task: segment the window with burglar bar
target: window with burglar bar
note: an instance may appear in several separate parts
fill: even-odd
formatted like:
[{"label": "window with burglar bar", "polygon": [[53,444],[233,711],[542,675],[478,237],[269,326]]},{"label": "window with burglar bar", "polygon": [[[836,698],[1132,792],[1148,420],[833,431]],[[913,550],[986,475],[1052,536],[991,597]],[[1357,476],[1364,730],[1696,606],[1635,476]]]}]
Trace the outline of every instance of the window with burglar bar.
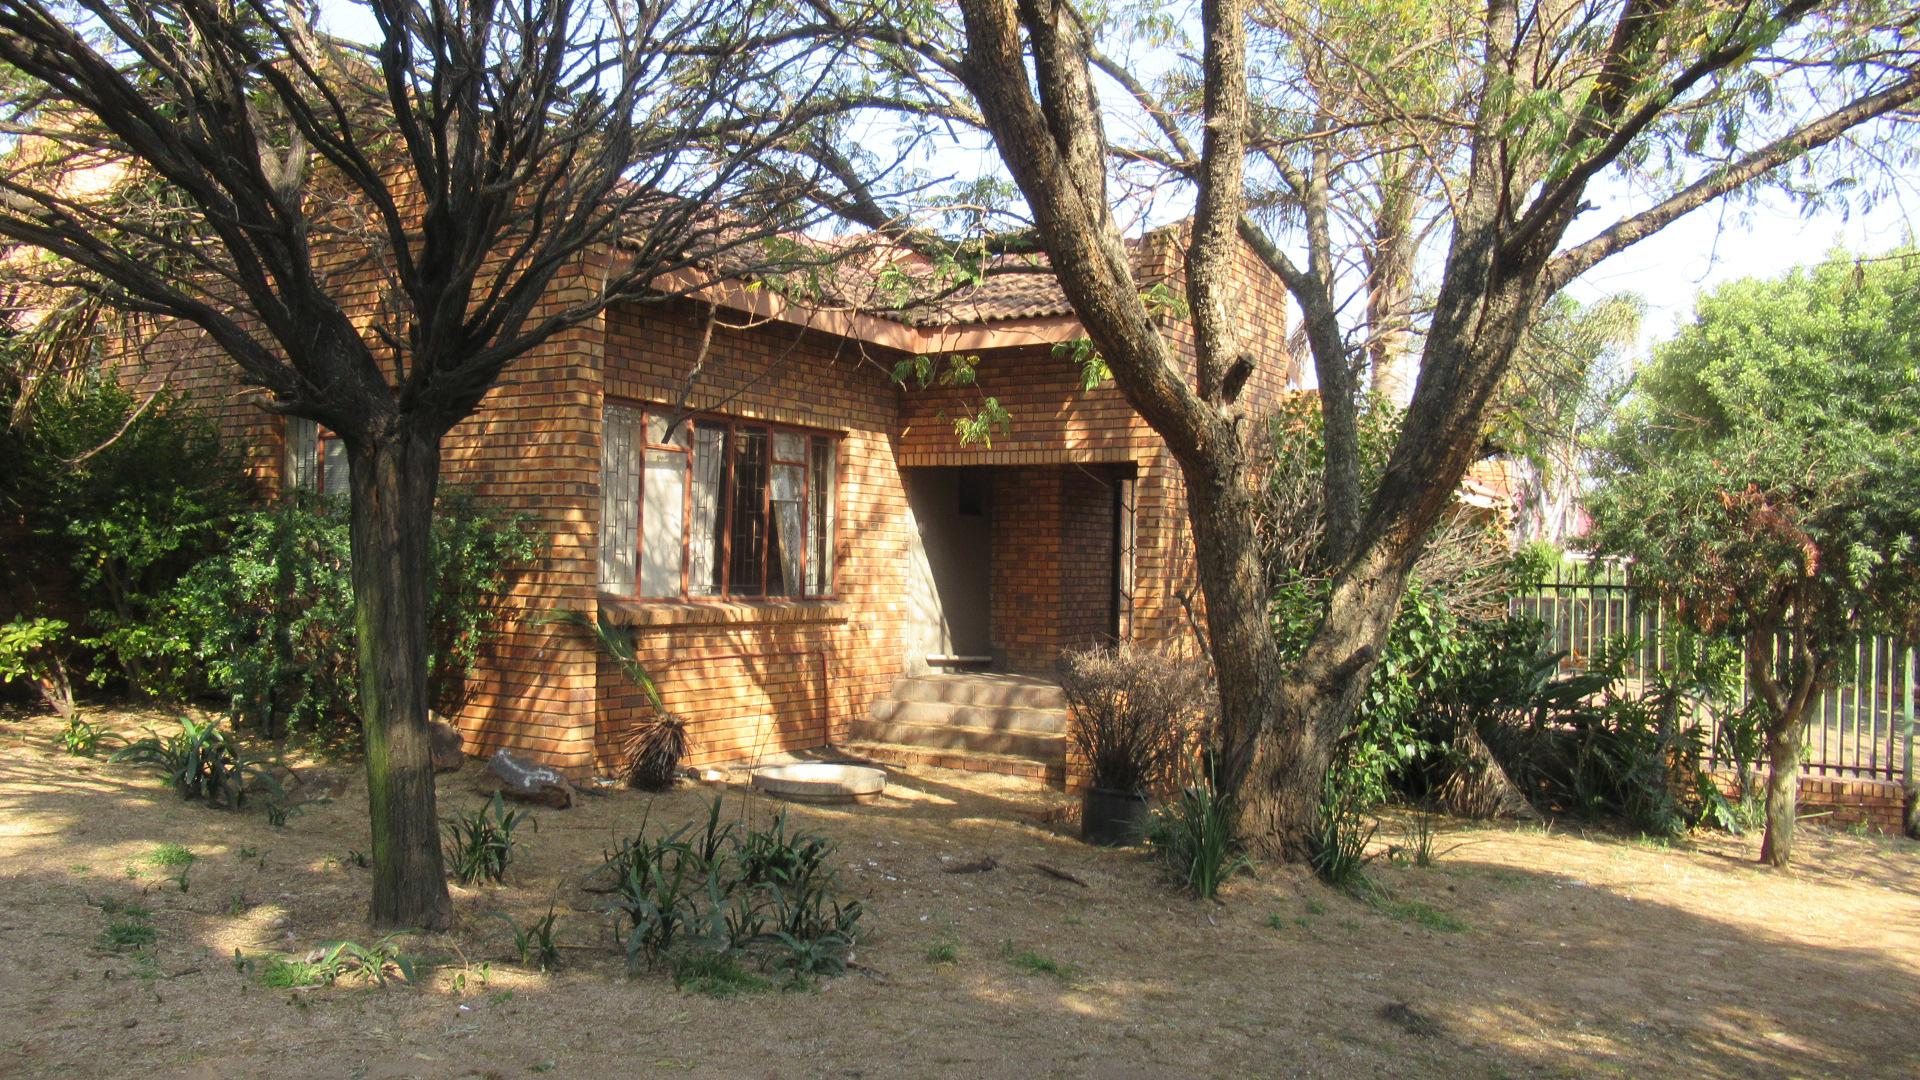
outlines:
[{"label": "window with burglar bar", "polygon": [[600,584],[607,592],[648,599],[807,598],[833,595],[838,436],[825,432],[714,415],[696,415],[673,424],[670,409],[609,403],[604,412]]},{"label": "window with burglar bar", "polygon": [[338,437],[312,420],[288,415],[284,422],[286,458],[284,484],[286,490],[307,490],[332,495],[349,495],[349,474],[344,445]]}]

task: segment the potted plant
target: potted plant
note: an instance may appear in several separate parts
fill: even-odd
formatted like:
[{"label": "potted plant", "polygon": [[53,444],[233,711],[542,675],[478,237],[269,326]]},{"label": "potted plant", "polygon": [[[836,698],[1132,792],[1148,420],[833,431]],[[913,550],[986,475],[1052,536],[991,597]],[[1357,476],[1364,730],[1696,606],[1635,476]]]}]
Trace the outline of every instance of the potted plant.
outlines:
[{"label": "potted plant", "polygon": [[1211,695],[1209,682],[1199,663],[1124,643],[1071,652],[1062,659],[1061,682],[1070,705],[1069,734],[1089,772],[1090,784],[1083,798],[1081,836],[1087,842],[1110,847],[1141,842],[1149,819],[1149,797],[1166,788],[1190,746]]}]

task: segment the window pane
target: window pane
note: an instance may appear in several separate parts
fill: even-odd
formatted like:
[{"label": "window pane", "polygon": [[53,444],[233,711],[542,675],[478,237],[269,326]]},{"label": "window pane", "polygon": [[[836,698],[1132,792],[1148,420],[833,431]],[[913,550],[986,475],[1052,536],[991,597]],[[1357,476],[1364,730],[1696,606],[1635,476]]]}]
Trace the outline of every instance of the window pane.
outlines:
[{"label": "window pane", "polygon": [[640,558],[641,597],[679,597],[682,593],[682,567],[685,544],[684,530],[687,457],[678,451],[648,450],[644,482],[644,504],[641,517],[642,539]]},{"label": "window pane", "polygon": [[640,436],[640,416],[636,410],[616,405],[608,405],[605,410],[603,432],[601,548],[599,562],[600,586],[612,592],[630,595],[635,585],[638,512],[637,442]]},{"label": "window pane", "polygon": [[828,595],[833,589],[833,550],[835,465],[836,449],[833,441],[825,438],[814,438],[811,445],[810,480],[811,512],[808,516],[806,588],[807,595]]},{"label": "window pane", "polygon": [[765,430],[746,429],[735,432],[733,484],[730,529],[729,591],[732,596],[763,596],[763,557],[765,552],[768,436]]},{"label": "window pane", "polygon": [[775,464],[772,469],[772,511],[771,530],[772,556],[769,560],[767,596],[793,596],[801,593],[804,552],[804,466],[799,464]]},{"label": "window pane", "polygon": [[344,443],[338,437],[328,437],[320,440],[322,450],[321,461],[322,490],[329,495],[350,495],[350,475]]},{"label": "window pane", "polygon": [[693,465],[693,518],[691,524],[689,590],[692,595],[708,596],[719,595],[722,585],[722,548],[725,499],[727,430],[724,425],[701,422],[695,427]]},{"label": "window pane", "polygon": [[317,425],[314,421],[301,417],[287,416],[285,422],[286,458],[284,476],[284,490],[315,490],[317,486]]},{"label": "window pane", "polygon": [[805,463],[805,436],[795,433],[777,432],[773,435],[775,460],[784,462]]},{"label": "window pane", "polygon": [[684,420],[674,428],[669,440],[666,425],[670,415],[661,409],[649,409],[646,418],[647,441],[651,444],[669,444],[684,447],[689,445],[689,424]]}]

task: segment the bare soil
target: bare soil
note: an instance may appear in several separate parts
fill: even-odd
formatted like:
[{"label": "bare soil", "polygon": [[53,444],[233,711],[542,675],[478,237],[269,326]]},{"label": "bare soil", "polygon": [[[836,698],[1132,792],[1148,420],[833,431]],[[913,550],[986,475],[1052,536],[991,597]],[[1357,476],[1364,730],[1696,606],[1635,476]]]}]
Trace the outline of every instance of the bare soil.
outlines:
[{"label": "bare soil", "polygon": [[[369,877],[352,856],[366,845],[364,788],[351,762],[328,765],[345,789],[274,828],[258,808],[232,814],[177,800],[151,773],[62,754],[51,718],[0,718],[0,1076],[592,1076],[681,1072],[712,1076],[1888,1076],[1920,1076],[1920,844],[1806,828],[1794,874],[1762,871],[1755,839],[1704,835],[1672,848],[1576,828],[1445,826],[1434,866],[1375,865],[1393,901],[1371,905],[1324,888],[1293,868],[1267,867],[1232,884],[1220,905],[1181,898],[1146,854],[1085,848],[1068,834],[1065,797],[1027,784],[931,769],[898,772],[881,802],[839,809],[777,804],[724,784],[727,813],[762,820],[777,812],[836,839],[843,884],[869,906],[856,970],[807,992],[770,991],[724,1000],[676,991],[664,973],[626,974],[602,914],[569,908],[574,884],[619,837],[700,817],[716,788],[691,786],[661,797],[621,790],[547,812],[502,887],[454,888],[459,923],[453,933],[405,938],[404,950],[436,962],[416,986],[343,984],[301,992],[262,986],[260,961],[340,939],[374,940],[362,922]],[[546,975],[519,967],[498,910],[526,923],[560,901],[564,966]],[[108,906],[146,906],[158,940],[145,952],[107,946]],[[477,806],[481,762],[440,778],[442,812]],[[152,857],[166,843],[194,853],[185,892]],[[94,716],[127,733],[159,717],[111,711]],[[1400,843],[1404,820],[1388,816],[1375,846]],[[985,856],[997,864],[983,873],[945,872]],[[953,963],[929,958],[940,943],[954,945]],[[1082,879],[1084,887],[1037,869],[1040,863]]]}]

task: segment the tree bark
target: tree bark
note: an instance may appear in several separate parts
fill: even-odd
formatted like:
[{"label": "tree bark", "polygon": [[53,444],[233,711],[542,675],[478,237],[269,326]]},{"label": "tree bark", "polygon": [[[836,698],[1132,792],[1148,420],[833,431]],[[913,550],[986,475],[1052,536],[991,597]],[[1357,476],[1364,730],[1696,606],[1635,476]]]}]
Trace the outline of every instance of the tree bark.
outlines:
[{"label": "tree bark", "polygon": [[370,919],[375,928],[441,930],[451,924],[451,904],[442,863],[428,721],[426,622],[430,576],[430,529],[439,468],[439,439],[400,425],[349,441],[351,485],[351,539],[360,699],[368,778],[373,882]]},{"label": "tree bark", "polygon": [[1769,773],[1767,783],[1766,826],[1759,862],[1777,868],[1785,868],[1790,864],[1797,812],[1797,789],[1804,728],[1797,713],[1770,730],[1768,739]]}]

